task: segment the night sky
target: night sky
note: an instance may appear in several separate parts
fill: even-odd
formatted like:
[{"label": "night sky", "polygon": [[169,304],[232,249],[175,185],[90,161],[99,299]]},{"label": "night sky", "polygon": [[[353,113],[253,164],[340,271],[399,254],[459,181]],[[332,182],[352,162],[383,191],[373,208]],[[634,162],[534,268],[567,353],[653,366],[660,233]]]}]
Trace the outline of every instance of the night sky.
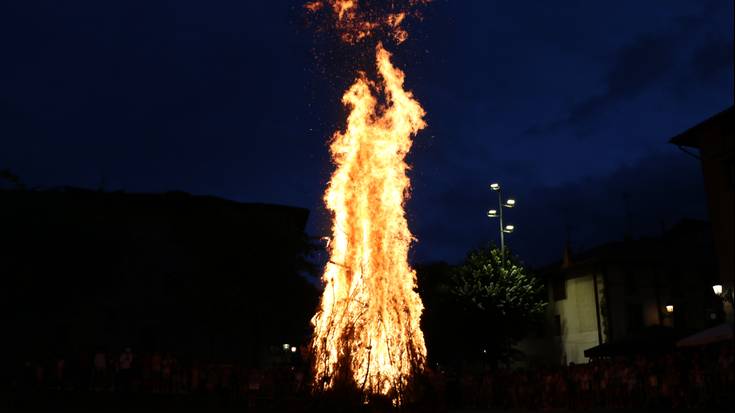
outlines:
[{"label": "night sky", "polygon": [[[508,237],[509,246],[529,264],[541,265],[560,258],[568,235],[576,251],[625,236],[628,209],[634,235],[656,234],[682,217],[707,218],[700,163],[667,142],[671,137],[733,104],[733,2],[725,0],[505,1],[438,0],[424,9],[424,21],[409,24],[410,39],[400,47],[389,46],[396,64],[407,72],[407,85],[426,109],[429,126],[417,136],[411,157],[413,189],[408,205],[409,224],[417,238],[412,261],[460,260],[469,248],[497,238],[497,224],[484,215],[497,199],[487,186],[497,179],[519,203],[507,216],[518,230]],[[0,169],[9,168],[30,187],[76,186],[133,192],[184,191],[246,201],[302,206],[312,210],[308,230],[313,237],[329,234],[329,217],[320,199],[332,168],[327,151],[327,138],[345,123],[340,97],[355,75],[355,63],[323,48],[332,46],[314,36],[299,1],[50,1],[16,0],[0,4]]]}]

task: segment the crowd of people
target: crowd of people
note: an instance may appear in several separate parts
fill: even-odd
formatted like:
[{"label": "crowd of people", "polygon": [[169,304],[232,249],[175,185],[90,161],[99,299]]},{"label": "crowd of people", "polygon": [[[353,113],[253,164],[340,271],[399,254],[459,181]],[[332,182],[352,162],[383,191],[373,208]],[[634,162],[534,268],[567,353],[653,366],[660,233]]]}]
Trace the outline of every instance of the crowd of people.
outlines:
[{"label": "crowd of people", "polygon": [[588,363],[555,368],[541,368],[487,371],[481,374],[467,373],[446,379],[446,393],[449,404],[481,408],[543,410],[552,409],[629,408],[665,409],[690,408],[712,408],[732,406],[735,381],[733,366],[733,348],[731,342],[715,349],[676,352],[654,356],[592,360]]},{"label": "crowd of people", "polygon": [[[715,348],[674,352],[658,356],[598,359],[588,363],[555,368],[438,370],[429,368],[426,378],[434,408],[448,407],[533,410],[607,408],[704,408],[732,406],[735,381],[732,342]],[[309,397],[308,373],[299,353],[285,352],[280,362],[266,369],[249,368],[235,362],[218,362],[184,358],[170,353],[136,353],[129,347],[117,353],[99,351],[72,359],[59,357],[40,362],[26,361],[12,377],[13,388],[21,395],[41,392],[133,394],[138,395],[166,395],[242,402],[250,405],[305,400]]]},{"label": "crowd of people", "polygon": [[168,352],[137,353],[128,347],[117,353],[100,350],[91,354],[87,353],[74,357],[53,357],[42,360],[25,361],[22,366],[17,366],[12,378],[12,386],[18,394],[34,396],[40,393],[58,392],[79,394],[88,393],[135,395],[187,396],[215,399],[221,401],[246,401],[250,403],[260,403],[272,400],[292,399],[303,396],[305,373],[299,355],[286,352],[275,358],[274,366],[267,368],[251,368],[234,361],[205,361]]}]

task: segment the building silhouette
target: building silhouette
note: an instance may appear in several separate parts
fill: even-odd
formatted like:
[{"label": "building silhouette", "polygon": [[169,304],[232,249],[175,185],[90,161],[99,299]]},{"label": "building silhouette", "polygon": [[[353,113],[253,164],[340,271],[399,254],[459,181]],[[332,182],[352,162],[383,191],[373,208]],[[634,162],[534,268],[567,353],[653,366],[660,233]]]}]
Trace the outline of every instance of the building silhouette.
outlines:
[{"label": "building silhouette", "polygon": [[[724,302],[729,321],[733,322],[733,280],[735,272],[735,127],[735,111],[732,106],[684,132],[672,138],[670,142],[680,147],[686,152],[699,158],[702,166],[709,215],[718,258],[719,278],[716,282],[724,287]],[[693,154],[689,149],[698,150],[698,154]]]},{"label": "building silhouette", "polygon": [[179,193],[137,194],[65,188],[45,191],[0,190],[0,273],[3,279],[2,300],[8,320],[3,335],[14,359],[94,351],[102,347],[114,352],[131,345],[136,351],[167,351],[208,359],[237,359],[249,365],[263,364],[270,347],[303,343],[309,338],[309,319],[316,305],[317,291],[301,274],[310,268],[305,258],[309,248],[304,230],[309,210],[286,206],[240,203],[217,198]]},{"label": "building silhouette", "polygon": [[568,245],[563,259],[540,270],[539,274],[546,282],[549,304],[543,333],[523,342],[521,348],[531,360],[547,364],[585,363],[592,353],[588,351],[605,343],[604,350],[619,350],[620,346],[610,344],[640,341],[637,349],[625,349],[646,351],[645,346],[673,346],[675,338],[720,322],[722,318],[717,299],[712,293],[711,285],[717,276],[708,222],[685,219],[658,236],[609,242],[575,254]]}]

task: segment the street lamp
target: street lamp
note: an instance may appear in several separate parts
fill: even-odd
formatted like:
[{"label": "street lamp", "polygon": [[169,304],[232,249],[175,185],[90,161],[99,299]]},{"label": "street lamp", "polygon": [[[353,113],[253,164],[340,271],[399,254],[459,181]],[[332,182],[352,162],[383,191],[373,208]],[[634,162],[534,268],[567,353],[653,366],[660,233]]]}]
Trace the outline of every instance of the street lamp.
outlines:
[{"label": "street lamp", "polygon": [[716,284],[712,286],[714,294],[721,298],[724,302],[728,302],[732,303],[735,302],[735,295],[733,289],[726,287],[722,287],[724,286],[720,284]]},{"label": "street lamp", "polygon": [[666,312],[670,314],[674,312],[674,305],[666,305],[665,308],[666,308]]},{"label": "street lamp", "polygon": [[724,313],[726,322],[732,323],[733,317],[733,307],[735,304],[735,290],[731,287],[720,284],[715,284],[711,286],[715,295],[721,300],[722,304],[722,309]]},{"label": "street lamp", "polygon": [[490,209],[486,215],[490,218],[499,218],[499,227],[501,250],[501,254],[503,254],[505,247],[504,234],[508,234],[512,233],[514,229],[514,225],[504,225],[503,220],[503,208],[513,208],[516,204],[516,200],[512,198],[508,198],[504,203],[502,199],[502,193],[500,183],[490,183],[490,189],[498,193],[498,209]]}]

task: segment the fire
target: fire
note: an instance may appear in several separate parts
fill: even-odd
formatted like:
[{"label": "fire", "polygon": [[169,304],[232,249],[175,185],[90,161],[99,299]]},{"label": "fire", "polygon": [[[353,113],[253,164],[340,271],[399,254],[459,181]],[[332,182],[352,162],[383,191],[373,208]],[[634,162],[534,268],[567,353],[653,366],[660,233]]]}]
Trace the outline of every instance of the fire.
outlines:
[{"label": "fire", "polygon": [[[309,2],[304,6],[309,12],[314,13],[327,9],[331,10],[335,28],[340,34],[341,39],[347,44],[355,44],[364,40],[379,32],[386,34],[399,44],[407,39],[409,33],[400,26],[408,14],[416,15],[415,6],[427,3],[431,0],[407,0],[387,2],[383,1],[372,2],[369,7],[361,6],[359,0],[319,0]],[[371,3],[366,0],[362,3]]]},{"label": "fire", "polygon": [[356,5],[353,0],[333,0],[332,3],[333,7],[338,15],[339,19],[342,20],[347,12],[355,7]]},{"label": "fire", "polygon": [[[350,379],[367,394],[380,394],[398,398],[413,374],[425,365],[426,349],[419,323],[423,305],[416,290],[416,276],[406,260],[412,239],[403,208],[410,186],[405,158],[412,145],[412,137],[426,125],[423,119],[425,112],[409,91],[404,90],[404,73],[392,65],[389,52],[379,43],[376,49],[376,63],[381,82],[372,82],[363,72],[343,96],[343,103],[351,109],[345,130],[336,132],[332,139],[330,149],[336,167],[325,195],[326,205],[333,214],[333,236],[329,245],[330,258],[323,275],[324,289],[320,309],[312,320],[314,331],[312,346],[315,357],[315,379],[320,387],[331,388],[346,370]],[[380,104],[375,91],[385,97],[385,104]]]},{"label": "fire", "polygon": [[[424,369],[427,351],[419,324],[423,305],[416,290],[416,274],[408,264],[408,250],[413,239],[403,209],[410,187],[405,158],[412,145],[412,137],[425,127],[424,111],[411,92],[404,89],[404,73],[391,64],[391,55],[379,42],[375,48],[375,60],[379,79],[373,81],[362,71],[341,100],[350,110],[345,130],[333,133],[330,149],[335,168],[323,199],[333,216],[332,236],[328,248],[330,256],[322,278],[325,287],[319,309],[312,321],[314,332],[311,344],[315,388],[325,390],[342,385],[357,387],[367,398],[376,395],[386,396],[399,405],[413,375]],[[414,6],[430,0],[403,0],[389,3],[354,0],[321,0],[304,5],[310,13],[318,13],[332,23],[342,41],[349,45],[355,45],[371,37],[384,36],[399,44],[409,36],[402,26],[407,16],[417,16]]]}]

